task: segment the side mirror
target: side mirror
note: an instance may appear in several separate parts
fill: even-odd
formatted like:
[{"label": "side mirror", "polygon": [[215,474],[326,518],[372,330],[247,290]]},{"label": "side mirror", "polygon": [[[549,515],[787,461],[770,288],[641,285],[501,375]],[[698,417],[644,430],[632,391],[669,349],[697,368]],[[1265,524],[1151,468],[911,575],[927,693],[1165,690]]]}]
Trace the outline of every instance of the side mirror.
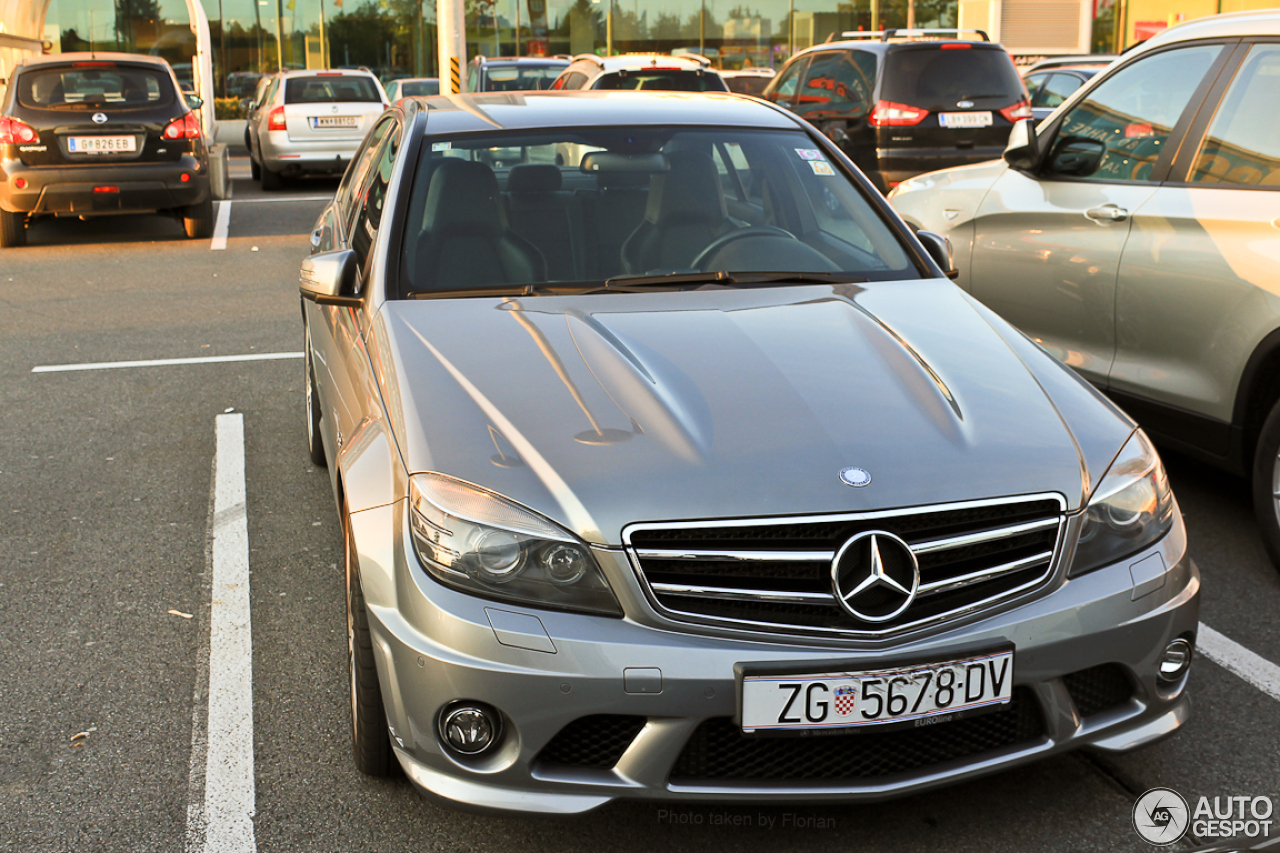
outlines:
[{"label": "side mirror", "polygon": [[203,99],[195,95],[188,94],[184,97],[190,109],[195,110],[200,109],[204,103]]},{"label": "side mirror", "polygon": [[1096,140],[1078,137],[1068,137],[1060,140],[1054,147],[1048,162],[1048,168],[1054,174],[1084,177],[1095,173],[1099,168],[1106,153],[1106,147],[1104,143]]},{"label": "side mirror", "polygon": [[353,306],[360,304],[358,289],[358,259],[352,250],[342,250],[309,256],[302,261],[299,276],[301,296],[322,305]]},{"label": "side mirror", "polygon": [[253,103],[253,99],[250,97],[245,97],[240,100],[240,107],[242,111],[248,112]]},{"label": "side mirror", "polygon": [[1030,171],[1035,169],[1039,162],[1039,145],[1034,123],[1028,120],[1015,122],[1011,130],[1007,145],[1003,153],[1003,158],[1012,168],[1024,171]]},{"label": "side mirror", "polygon": [[925,248],[926,252],[943,271],[946,277],[954,281],[959,277],[959,271],[954,262],[952,245],[948,238],[933,232],[921,230],[917,232],[916,236]]}]

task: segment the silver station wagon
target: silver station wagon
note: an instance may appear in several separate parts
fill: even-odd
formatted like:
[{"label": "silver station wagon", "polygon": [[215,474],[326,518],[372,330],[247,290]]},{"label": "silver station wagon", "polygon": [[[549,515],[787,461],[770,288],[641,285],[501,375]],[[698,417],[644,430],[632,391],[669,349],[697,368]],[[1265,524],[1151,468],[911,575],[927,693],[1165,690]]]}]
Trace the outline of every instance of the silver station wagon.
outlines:
[{"label": "silver station wagon", "polygon": [[1077,747],[1129,751],[1177,730],[1190,711],[1184,692],[1197,626],[1200,581],[1162,465],[1144,434],[1086,383],[948,280],[950,249],[936,234],[913,236],[839,150],[800,119],[771,104],[733,94],[494,93],[400,101],[375,124],[316,229],[301,273],[310,456],[329,469],[344,534],[353,754],[361,771],[380,776],[400,766],[415,785],[447,802],[510,811],[576,814],[616,799],[812,803],[883,799],[993,772]]}]

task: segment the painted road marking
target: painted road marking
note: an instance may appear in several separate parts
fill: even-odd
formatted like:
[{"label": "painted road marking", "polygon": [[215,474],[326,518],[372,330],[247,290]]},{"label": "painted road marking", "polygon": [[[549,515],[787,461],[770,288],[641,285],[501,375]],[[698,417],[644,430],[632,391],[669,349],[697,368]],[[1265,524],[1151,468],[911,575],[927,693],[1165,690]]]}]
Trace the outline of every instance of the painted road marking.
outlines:
[{"label": "painted road marking", "polygon": [[254,826],[256,799],[254,771],[254,745],[250,584],[245,478],[244,421],[242,413],[217,415],[210,561],[211,565],[207,707],[204,731],[193,732],[193,744],[206,744],[204,767],[192,766],[192,791],[199,785],[198,775],[203,772],[203,800],[193,796],[188,808],[187,853],[257,853]]},{"label": "painted road marking", "polygon": [[303,352],[280,352],[271,353],[167,359],[52,365],[34,366],[31,372],[36,373],[85,371],[145,367],[273,360],[294,359],[303,359]]},{"label": "painted road marking", "polygon": [[1275,699],[1280,702],[1280,667],[1228,638],[1201,622],[1197,639],[1198,650],[1207,658]]},{"label": "painted road marking", "polygon": [[218,212],[213,235],[210,244],[210,251],[226,250],[227,238],[232,204],[231,200],[223,200],[218,202]]}]

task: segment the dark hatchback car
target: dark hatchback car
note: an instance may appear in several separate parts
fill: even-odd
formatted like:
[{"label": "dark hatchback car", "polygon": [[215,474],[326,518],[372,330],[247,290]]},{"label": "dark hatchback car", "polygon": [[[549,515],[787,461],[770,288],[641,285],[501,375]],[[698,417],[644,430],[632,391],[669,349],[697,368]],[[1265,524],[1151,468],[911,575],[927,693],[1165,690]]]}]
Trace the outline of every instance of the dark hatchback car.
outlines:
[{"label": "dark hatchback car", "polygon": [[123,213],[157,212],[178,217],[190,238],[208,238],[213,232],[214,218],[206,143],[194,108],[201,106],[198,98],[188,103],[170,66],[162,58],[99,52],[62,54],[25,60],[14,68],[0,114],[0,247],[25,246],[27,223],[41,216],[87,217]]},{"label": "dark hatchback car", "polygon": [[763,97],[796,112],[832,138],[883,191],[922,172],[999,158],[1014,122],[1032,117],[1026,90],[1008,53],[980,31],[971,31],[982,40],[940,37],[965,34],[956,30],[890,30],[881,32],[841,34],[841,40],[812,47],[793,56],[764,92]]}]

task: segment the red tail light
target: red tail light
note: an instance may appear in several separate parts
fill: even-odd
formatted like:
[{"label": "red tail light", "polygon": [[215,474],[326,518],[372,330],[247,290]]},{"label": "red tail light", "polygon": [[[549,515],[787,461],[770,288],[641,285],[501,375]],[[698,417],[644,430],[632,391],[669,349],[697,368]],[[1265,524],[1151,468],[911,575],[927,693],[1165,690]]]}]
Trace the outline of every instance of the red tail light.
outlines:
[{"label": "red tail light", "polygon": [[0,144],[29,144],[38,141],[38,133],[30,126],[18,120],[0,116]]},{"label": "red tail light", "polygon": [[183,117],[172,122],[166,127],[163,133],[163,138],[171,140],[199,138],[201,134],[199,123],[194,113],[187,112]]},{"label": "red tail light", "polygon": [[268,119],[268,131],[286,130],[286,124],[283,105],[273,109],[270,113]]},{"label": "red tail light", "polygon": [[912,106],[882,100],[876,103],[868,120],[871,125],[876,127],[893,126],[910,126],[915,125],[922,121],[929,113],[928,111]]},{"label": "red tail light", "polygon": [[1033,118],[1033,113],[1028,99],[1022,99],[1014,104],[999,110],[1003,117],[1011,123]]}]

